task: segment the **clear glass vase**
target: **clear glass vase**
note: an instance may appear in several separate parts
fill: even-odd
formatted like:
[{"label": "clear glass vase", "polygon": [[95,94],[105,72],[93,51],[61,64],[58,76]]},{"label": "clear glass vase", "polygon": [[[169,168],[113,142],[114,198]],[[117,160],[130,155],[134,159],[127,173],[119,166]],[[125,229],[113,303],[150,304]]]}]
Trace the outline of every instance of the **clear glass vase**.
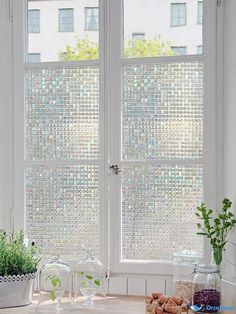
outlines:
[{"label": "clear glass vase", "polygon": [[221,278],[219,268],[215,265],[212,264],[208,265],[197,265],[196,271],[193,282],[192,310],[197,313],[216,313],[220,312],[221,300]]},{"label": "clear glass vase", "polygon": [[[45,263],[42,267],[40,271],[39,281],[40,295],[39,305],[42,309],[47,307],[53,307],[54,312],[59,312],[65,309],[64,305],[70,303],[71,299],[72,281],[72,275],[71,270],[68,264],[59,259],[59,256],[58,256]],[[62,300],[66,302],[63,305]]]},{"label": "clear glass vase", "polygon": [[76,266],[74,279],[74,283],[75,291],[74,300],[75,304],[79,302],[79,296],[83,295],[86,299],[82,306],[89,307],[94,307],[94,296],[102,289],[105,277],[104,269],[102,264],[94,255],[91,251],[87,251],[86,256],[79,261]]}]

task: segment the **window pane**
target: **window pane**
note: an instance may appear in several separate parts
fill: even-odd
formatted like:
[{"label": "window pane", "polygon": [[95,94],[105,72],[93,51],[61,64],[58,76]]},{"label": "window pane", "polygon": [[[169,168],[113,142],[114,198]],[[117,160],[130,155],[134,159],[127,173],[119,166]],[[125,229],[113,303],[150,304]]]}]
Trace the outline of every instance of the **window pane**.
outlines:
[{"label": "window pane", "polygon": [[74,30],[74,10],[72,9],[59,9],[59,32],[73,32]]},{"label": "window pane", "polygon": [[171,4],[171,26],[184,26],[186,23],[186,3],[173,3],[175,4]]},{"label": "window pane", "polygon": [[123,97],[122,120],[122,151],[124,160],[128,160],[179,159],[195,159],[202,158],[203,124],[203,64],[199,62],[188,62],[183,63],[130,65],[123,66]]},{"label": "window pane", "polygon": [[30,239],[35,240],[44,253],[51,254],[58,254],[66,256],[73,256],[78,258],[78,254],[82,246],[93,249],[98,257],[99,253],[99,182],[98,167],[90,165],[72,166],[51,166],[28,166],[25,172],[26,192],[26,227],[27,235]]},{"label": "window pane", "polygon": [[202,24],[203,20],[203,2],[202,1],[198,1],[198,24]]},{"label": "window pane", "polygon": [[40,10],[28,10],[28,32],[31,33],[39,33],[40,31]]},{"label": "window pane", "polygon": [[93,8],[89,7],[91,8],[85,8],[85,30],[90,31],[98,31],[99,27],[99,9],[97,8]]},{"label": "window pane", "polygon": [[[99,17],[98,0],[41,0],[28,0],[28,8],[29,12],[28,17],[28,53],[34,53],[35,51],[41,55],[41,62],[62,61],[87,60],[99,59]],[[35,16],[35,11],[40,12],[40,21]],[[91,28],[92,32],[85,29],[85,25]],[[90,12],[86,16],[87,8],[91,8]]]},{"label": "window pane", "polygon": [[187,47],[171,47],[172,51],[173,51],[174,55],[186,55],[187,53]]},{"label": "window pane", "polygon": [[41,58],[40,53],[32,53],[28,54],[28,62],[31,63],[36,63],[40,62]]},{"label": "window pane", "polygon": [[173,257],[173,244],[175,243],[177,247],[202,251],[202,239],[196,235],[197,230],[195,214],[196,206],[201,203],[203,198],[202,183],[203,171],[201,165],[172,165],[140,166],[125,166],[122,170],[122,260],[167,260],[172,261]]},{"label": "window pane", "polygon": [[65,68],[51,69],[53,68],[41,69],[35,68],[26,72],[26,100],[25,107],[26,157],[27,160],[55,160],[78,159],[98,159],[99,155],[99,85],[99,71],[98,67],[83,67],[79,68]]},{"label": "window pane", "polygon": [[[168,56],[173,56],[174,53],[171,47],[186,47],[186,54],[196,54],[196,46],[202,45],[202,25],[197,23],[196,19],[198,12],[198,0],[186,0],[185,3],[171,3],[171,1],[161,0],[123,0],[124,4],[124,58]],[[132,39],[132,33],[145,33],[145,41],[135,43]]]}]

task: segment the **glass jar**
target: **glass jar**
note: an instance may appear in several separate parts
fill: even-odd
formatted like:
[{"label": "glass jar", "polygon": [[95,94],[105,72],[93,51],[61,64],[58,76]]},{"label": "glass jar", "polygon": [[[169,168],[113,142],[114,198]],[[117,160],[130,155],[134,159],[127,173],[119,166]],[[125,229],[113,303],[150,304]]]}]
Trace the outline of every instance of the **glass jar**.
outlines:
[{"label": "glass jar", "polygon": [[192,299],[193,274],[195,269],[195,265],[200,263],[202,261],[202,257],[198,252],[190,250],[184,250],[174,253],[174,283],[175,295],[180,296],[189,301],[193,300]]},{"label": "glass jar", "polygon": [[55,309],[57,312],[64,309],[62,298],[64,302],[65,301],[64,305],[68,304],[71,300],[72,278],[71,270],[68,264],[59,259],[58,255],[43,265],[40,271],[39,280],[40,296],[39,305],[48,304],[46,305],[55,304]]},{"label": "glass jar", "polygon": [[74,279],[75,277],[74,287],[75,285],[75,294],[74,298],[75,303],[79,301],[79,294],[87,298],[83,306],[88,306],[90,307],[95,305],[93,299],[96,294],[102,289],[105,277],[105,275],[102,263],[95,257],[91,251],[87,251],[86,256],[79,261],[76,266]]},{"label": "glass jar", "polygon": [[221,294],[220,290],[221,286],[221,279],[219,270],[216,265],[199,265],[196,267],[196,271],[193,282],[193,296],[192,300],[193,308],[194,312],[203,313],[216,313],[220,311],[221,299]]}]

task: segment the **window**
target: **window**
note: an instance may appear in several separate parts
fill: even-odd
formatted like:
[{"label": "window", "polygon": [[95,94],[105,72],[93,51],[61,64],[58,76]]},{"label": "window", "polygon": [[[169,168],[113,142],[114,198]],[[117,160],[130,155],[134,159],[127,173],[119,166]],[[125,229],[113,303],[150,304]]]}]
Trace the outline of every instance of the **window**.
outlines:
[{"label": "window", "polygon": [[187,47],[185,46],[181,46],[179,47],[175,46],[177,47],[172,46],[171,48],[175,56],[176,55],[186,55],[187,53]]},{"label": "window", "polygon": [[[153,7],[153,1],[119,0],[109,2],[109,11],[106,2],[100,20],[104,23],[109,20],[110,33],[106,34],[107,25],[100,29],[100,41],[107,34],[108,48],[102,41],[99,46],[100,52],[98,59],[86,59],[86,54],[77,54],[77,60],[61,62],[44,62],[42,58],[49,59],[39,50],[27,50],[41,52],[41,63],[37,65],[26,63],[22,74],[25,84],[25,105],[18,112],[21,124],[16,127],[25,144],[23,148],[17,143],[17,159],[20,155],[22,167],[15,167],[16,171],[24,171],[24,184],[16,184],[15,195],[21,194],[18,208],[25,207],[25,226],[29,239],[34,239],[43,250],[58,252],[64,259],[71,260],[82,246],[92,248],[105,263],[110,255],[111,270],[115,273],[163,273],[170,272],[174,246],[202,251],[203,244],[202,237],[196,237],[195,208],[203,201],[205,173],[215,168],[214,160],[205,160],[208,151],[203,150],[204,134],[210,128],[211,135],[215,126],[211,112],[213,103],[209,93],[214,94],[214,77],[205,76],[207,70],[216,64],[213,49],[214,29],[203,29],[206,39],[206,49],[208,53],[202,56],[196,54],[196,47],[201,44],[201,27],[196,27],[200,33],[193,46],[194,31],[190,28],[186,37],[172,35],[173,48],[195,47],[193,55],[186,54],[181,57],[175,57],[171,48],[169,35],[164,35],[169,23],[169,5]],[[142,23],[146,38],[144,43],[152,44],[152,49],[146,49],[145,44],[137,51],[135,46],[127,46],[140,21],[140,15],[147,17]],[[148,34],[148,28],[159,9],[162,20],[163,29],[160,35],[152,30]],[[215,2],[207,2],[207,12],[216,12]],[[211,145],[215,145],[215,139],[207,137],[206,150]],[[108,167],[113,163],[122,171],[117,174]],[[57,47],[67,57],[71,52]],[[174,44],[186,41],[186,45]],[[52,1],[45,1],[46,7]],[[204,104],[204,96],[209,103]],[[208,82],[213,84],[207,89]],[[109,115],[105,114],[109,106]],[[111,236],[108,230],[113,229]],[[213,56],[206,61],[208,55]],[[17,103],[22,104],[24,98]],[[62,41],[66,36],[60,36]]]},{"label": "window", "polygon": [[133,33],[132,35],[132,39],[133,41],[140,40],[144,40],[145,38],[145,33]]},{"label": "window", "polygon": [[59,32],[73,32],[74,30],[74,18],[73,13],[74,15],[74,10],[70,8],[65,8],[67,9],[59,9]]},{"label": "window", "polygon": [[99,11],[98,7],[86,7],[85,10],[85,30],[88,31],[97,31],[99,27]]},{"label": "window", "polygon": [[41,61],[41,57],[40,53],[29,53],[28,56],[28,62],[31,63],[37,63]]},{"label": "window", "polygon": [[197,18],[198,24],[202,24],[203,20],[203,3],[202,1],[198,1],[198,16]]},{"label": "window", "polygon": [[182,26],[186,25],[186,18],[187,20],[186,13],[186,3],[172,3],[171,6],[171,26],[174,27],[178,26]]},{"label": "window", "polygon": [[203,46],[202,45],[198,45],[197,48],[197,54],[202,54],[203,52]]},{"label": "window", "polygon": [[39,33],[40,31],[40,10],[36,9],[32,10],[28,10],[28,32],[31,33]]}]

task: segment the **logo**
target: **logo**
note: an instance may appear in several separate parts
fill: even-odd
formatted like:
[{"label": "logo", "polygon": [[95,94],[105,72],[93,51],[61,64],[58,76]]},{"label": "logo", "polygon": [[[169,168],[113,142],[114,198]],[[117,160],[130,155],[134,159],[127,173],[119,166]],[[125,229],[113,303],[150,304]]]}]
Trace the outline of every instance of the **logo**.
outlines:
[{"label": "logo", "polygon": [[203,309],[204,305],[202,303],[200,306],[196,305],[190,305],[190,309],[196,312],[197,312]]},{"label": "logo", "polygon": [[196,305],[189,305],[189,307],[192,311],[197,312],[199,312],[203,310],[212,311],[216,312],[217,311],[233,311],[234,309],[234,307],[232,306],[213,306],[209,305],[205,306],[202,304],[200,306]]}]

